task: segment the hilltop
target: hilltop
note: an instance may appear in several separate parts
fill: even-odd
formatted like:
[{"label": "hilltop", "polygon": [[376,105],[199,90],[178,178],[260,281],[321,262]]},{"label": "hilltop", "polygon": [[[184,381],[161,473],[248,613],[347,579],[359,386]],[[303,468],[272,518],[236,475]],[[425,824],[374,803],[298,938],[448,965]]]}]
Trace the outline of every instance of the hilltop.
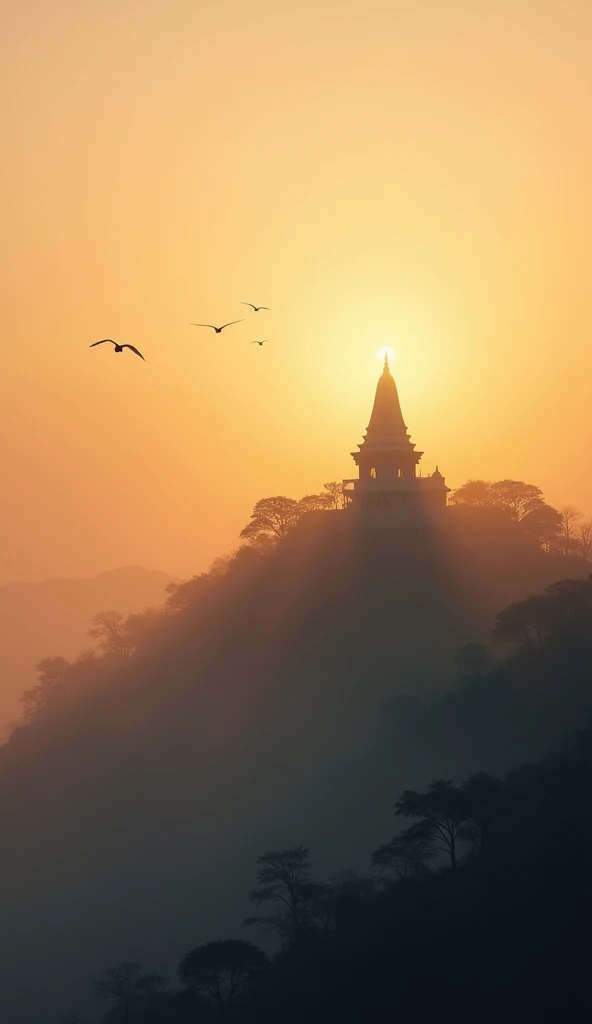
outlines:
[{"label": "hilltop", "polygon": [[[10,980],[4,994],[14,1019],[33,1022],[36,1013],[59,1012],[65,989],[79,1002],[105,963],[129,957],[171,972],[184,949],[218,935],[240,935],[254,863],[261,850],[301,841],[310,847],[322,872],[348,866],[366,869],[366,855],[389,829],[393,796],[403,786],[421,784],[441,767],[442,749],[459,774],[483,767],[504,770],[515,756],[536,756],[555,738],[553,720],[540,715],[532,729],[520,719],[513,748],[506,750],[504,716],[495,723],[489,765],[479,764],[480,752],[456,737],[450,752],[436,718],[429,729],[414,729],[422,745],[396,744],[385,758],[377,739],[385,706],[395,698],[420,699],[437,705],[456,684],[455,650],[468,642],[488,643],[499,610],[565,577],[585,578],[589,567],[579,559],[544,553],[515,524],[493,510],[459,508],[424,530],[358,530],[346,513],[310,514],[271,553],[245,547],[228,563],[177,588],[161,615],[151,616],[129,656],[88,659],[68,668],[44,711],[32,725],[17,730],[0,753],[0,795],[5,811],[2,857],[3,877],[12,879],[3,907],[2,958]],[[467,737],[480,713],[464,710]],[[32,961],[36,966],[35,992],[27,982]]]}]

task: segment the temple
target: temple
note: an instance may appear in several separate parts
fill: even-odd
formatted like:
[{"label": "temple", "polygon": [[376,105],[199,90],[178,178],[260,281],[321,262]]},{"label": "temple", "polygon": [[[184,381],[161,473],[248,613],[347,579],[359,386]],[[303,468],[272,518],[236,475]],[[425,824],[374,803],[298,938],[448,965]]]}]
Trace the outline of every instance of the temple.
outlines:
[{"label": "temple", "polygon": [[409,523],[446,508],[448,488],[437,467],[432,475],[417,476],[417,466],[423,453],[415,450],[403,418],[396,384],[391,374],[386,355],[383,371],[378,383],[370,421],[359,451],[351,453],[359,472],[358,478],[343,480],[343,492],[347,509],[370,522]]}]

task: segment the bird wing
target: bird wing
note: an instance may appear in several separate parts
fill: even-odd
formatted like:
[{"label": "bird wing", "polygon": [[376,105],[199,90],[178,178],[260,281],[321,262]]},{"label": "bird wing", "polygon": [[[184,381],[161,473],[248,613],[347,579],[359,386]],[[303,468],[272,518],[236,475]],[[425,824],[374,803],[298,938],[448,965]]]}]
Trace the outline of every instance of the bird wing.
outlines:
[{"label": "bird wing", "polygon": [[261,309],[265,310],[269,310],[269,307],[262,306],[258,307],[259,311]]},{"label": "bird wing", "polygon": [[241,322],[243,322],[244,318],[239,319],[241,320],[232,321],[225,324],[221,326],[220,330],[221,330],[230,325],[235,324]]},{"label": "bird wing", "polygon": [[115,345],[117,343],[111,339],[105,338],[107,339],[103,339],[91,344],[89,347],[94,347],[103,343],[107,342],[111,343]]},{"label": "bird wing", "polygon": [[249,302],[243,302],[240,304],[245,304],[250,306],[253,310],[256,310],[257,308],[256,306]]},{"label": "bird wing", "polygon": [[214,325],[199,323],[190,323],[190,325],[197,326],[204,326],[216,330],[216,328]]},{"label": "bird wing", "polygon": [[125,344],[120,347],[124,348],[128,348],[137,355],[145,361],[145,359],[139,350],[132,345],[128,344]]}]

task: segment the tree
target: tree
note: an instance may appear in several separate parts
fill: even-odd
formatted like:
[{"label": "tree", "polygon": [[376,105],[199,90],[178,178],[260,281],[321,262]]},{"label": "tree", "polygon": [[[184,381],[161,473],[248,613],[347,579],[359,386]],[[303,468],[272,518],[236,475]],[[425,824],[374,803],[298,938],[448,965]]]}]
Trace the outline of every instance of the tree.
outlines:
[{"label": "tree", "polygon": [[431,837],[436,850],[444,851],[449,855],[451,867],[455,871],[457,864],[457,842],[459,838],[459,830],[466,818],[464,803],[461,792],[448,780],[436,780],[430,784],[427,791],[423,793],[407,790],[403,792],[396,803],[396,814],[409,818],[417,818]]},{"label": "tree", "polygon": [[61,1024],[86,1024],[86,1020],[80,1012],[76,1010],[73,1010],[63,1015]]},{"label": "tree", "polygon": [[388,843],[378,848],[372,855],[372,864],[382,872],[391,872],[398,880],[419,876],[427,871],[426,861],[433,858],[437,853],[432,826],[421,821],[412,825],[395,837]]},{"label": "tree", "polygon": [[20,699],[23,706],[23,718],[26,723],[30,724],[39,718],[56,705],[69,688],[71,664],[64,657],[45,658],[35,666],[39,676],[39,681],[37,685],[25,691]]},{"label": "tree", "polygon": [[588,561],[592,561],[592,519],[579,524],[576,531],[576,535],[577,551],[584,560]]},{"label": "tree", "polygon": [[283,540],[301,517],[302,509],[298,501],[282,496],[276,496],[259,500],[254,507],[251,517],[251,521],[241,531],[240,536],[248,540],[258,539],[262,535],[270,536],[278,540]]},{"label": "tree", "polygon": [[315,904],[322,895],[322,887],[310,881],[310,864],[308,851],[303,845],[281,850],[267,852],[258,859],[259,867],[256,887],[250,892],[250,899],[258,906],[267,903],[279,903],[279,910],[274,914],[263,918],[255,917],[246,919],[245,925],[261,924],[276,931],[284,944],[291,944],[298,941],[310,929],[315,910]]},{"label": "tree", "polygon": [[312,511],[326,510],[332,507],[332,500],[329,494],[324,493],[316,494],[307,495],[298,501],[302,513]]},{"label": "tree", "polygon": [[324,484],[323,487],[330,500],[330,507],[337,510],[344,508],[343,484],[337,481],[333,481]]},{"label": "tree", "polygon": [[521,525],[525,531],[535,538],[544,551],[549,551],[553,546],[561,527],[561,515],[558,511],[547,504],[543,503],[526,514],[522,520]]},{"label": "tree", "polygon": [[549,623],[549,614],[548,603],[544,595],[536,595],[510,605],[498,614],[493,634],[494,639],[498,641],[514,643],[526,648],[540,647],[548,631]]},{"label": "tree", "polygon": [[89,638],[98,641],[100,647],[105,654],[120,656],[127,656],[130,652],[129,639],[126,635],[125,618],[119,611],[110,610],[97,613],[92,620],[92,625],[88,632]]},{"label": "tree", "polygon": [[123,961],[114,967],[105,970],[101,979],[95,983],[95,994],[97,999],[102,1002],[112,1002],[121,1015],[124,1021],[130,1019],[137,999],[139,997],[159,992],[167,987],[166,979],[156,972],[143,973],[140,965],[135,962]]},{"label": "tree", "polygon": [[506,479],[492,484],[489,490],[489,504],[505,510],[514,521],[520,522],[530,513],[544,505],[542,491],[534,485],[518,481]]},{"label": "tree", "polygon": [[463,485],[455,490],[452,494],[449,500],[451,505],[467,505],[475,507],[483,507],[491,505],[490,493],[491,485],[489,482],[481,480],[469,480]]},{"label": "tree", "polygon": [[496,829],[506,817],[508,810],[508,801],[506,788],[501,780],[486,772],[479,772],[470,776],[462,783],[461,790],[466,818],[460,830],[460,836],[475,852],[482,853],[488,848]]},{"label": "tree", "polygon": [[208,573],[204,573],[179,583],[171,583],[165,588],[168,595],[165,604],[167,612],[174,614],[185,610],[192,606],[199,605],[200,601],[205,601],[211,579]]},{"label": "tree", "polygon": [[197,994],[203,996],[216,1003],[221,1016],[230,1011],[234,998],[239,990],[247,986],[258,972],[265,968],[267,961],[265,954],[256,946],[245,940],[212,941],[197,947],[186,954],[179,966],[179,976],[182,983]]},{"label": "tree", "polygon": [[592,614],[592,575],[587,581],[568,579],[550,585],[542,595],[531,596],[523,601],[511,604],[498,615],[493,635],[495,639],[517,644],[525,648],[542,648],[549,638],[576,624],[585,628],[589,626]]},{"label": "tree", "polygon": [[582,517],[581,512],[575,507],[571,505],[565,505],[560,509],[561,525],[561,532],[563,551],[567,556],[575,545],[576,524]]}]

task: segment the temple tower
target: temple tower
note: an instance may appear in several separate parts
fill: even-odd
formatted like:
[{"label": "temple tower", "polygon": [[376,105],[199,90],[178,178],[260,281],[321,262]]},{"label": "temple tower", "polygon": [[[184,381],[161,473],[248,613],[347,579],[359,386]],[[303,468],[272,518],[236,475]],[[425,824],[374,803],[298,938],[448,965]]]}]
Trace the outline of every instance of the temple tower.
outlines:
[{"label": "temple tower", "polygon": [[372,521],[409,522],[427,514],[445,509],[449,489],[437,468],[431,476],[417,476],[417,466],[423,454],[415,450],[403,418],[396,384],[391,374],[386,355],[383,371],[378,383],[370,421],[359,451],[351,453],[359,472],[359,478],[343,481],[346,508]]}]

